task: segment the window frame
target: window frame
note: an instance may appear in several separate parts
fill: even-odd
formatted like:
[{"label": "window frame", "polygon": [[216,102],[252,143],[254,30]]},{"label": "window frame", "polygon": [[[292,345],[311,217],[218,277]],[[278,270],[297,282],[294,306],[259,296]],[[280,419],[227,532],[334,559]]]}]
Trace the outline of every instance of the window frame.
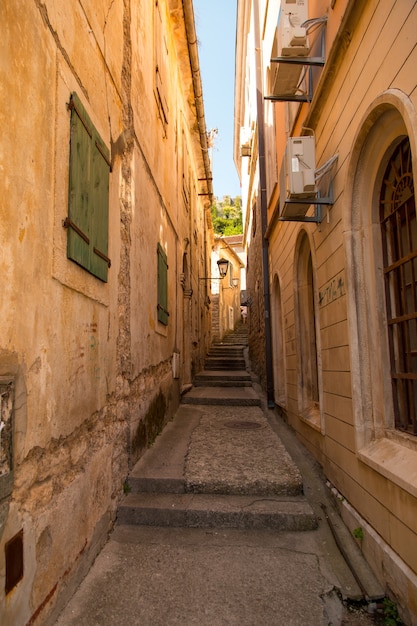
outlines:
[{"label": "window frame", "polygon": [[229,286],[230,288],[234,288],[233,280],[234,276],[234,267],[232,261],[229,260],[228,276]]},{"label": "window frame", "polygon": [[300,418],[312,427],[324,434],[324,422],[322,412],[322,403],[320,345],[320,340],[318,312],[318,303],[312,246],[307,231],[301,229],[298,239],[296,257],[297,261],[294,267],[295,274],[294,278],[295,292],[297,336],[298,364],[298,402]]},{"label": "window frame", "polygon": [[187,211],[190,209],[191,199],[191,185],[190,160],[187,145],[186,136],[184,130],[182,130],[182,160],[181,164],[182,176],[182,193],[185,207]]},{"label": "window frame", "polygon": [[385,170],[394,148],[405,136],[409,137],[412,155],[417,154],[417,126],[414,107],[406,95],[398,91],[389,91],[382,94],[371,103],[359,123],[356,139],[351,149],[351,156],[346,177],[346,205],[352,208],[344,213],[344,241],[346,252],[346,278],[350,349],[352,366],[351,371],[352,409],[357,459],[417,498],[417,481],[409,469],[417,464],[417,437],[395,429],[390,369],[390,359],[387,326],[379,207],[380,191]]},{"label": "window frame", "polygon": [[162,247],[160,243],[157,244],[157,320],[166,327],[168,324],[170,314],[168,306],[168,266],[167,255]]},{"label": "window frame", "polygon": [[392,151],[387,164],[383,178],[380,195],[380,218],[384,272],[387,328],[389,342],[395,428],[413,435],[417,435],[417,347],[416,343],[417,307],[417,222],[416,207],[411,159],[411,149],[409,138],[405,137]]},{"label": "window frame", "polygon": [[163,127],[165,138],[167,135],[167,129],[169,117],[169,110],[167,97],[168,57],[168,48],[165,34],[163,17],[159,0],[155,0],[154,7],[154,49],[155,59],[154,90],[158,111],[158,115]]}]

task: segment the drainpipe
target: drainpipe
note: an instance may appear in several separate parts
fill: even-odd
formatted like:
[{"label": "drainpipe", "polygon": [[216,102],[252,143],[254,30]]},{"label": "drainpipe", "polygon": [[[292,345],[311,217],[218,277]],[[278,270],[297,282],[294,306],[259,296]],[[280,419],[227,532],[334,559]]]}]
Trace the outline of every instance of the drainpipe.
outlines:
[{"label": "drainpipe", "polygon": [[205,174],[207,185],[207,194],[211,206],[213,199],[212,178],[208,147],[207,133],[205,121],[203,95],[198,52],[198,48],[194,17],[193,5],[192,0],[183,0],[182,4],[183,6],[184,18],[191,69],[197,117]]},{"label": "drainpipe", "polygon": [[262,242],[262,257],[263,277],[265,328],[265,349],[267,396],[268,408],[273,408],[275,405],[274,401],[273,378],[270,301],[268,239],[265,237],[268,223],[267,218],[266,170],[265,155],[264,120],[264,103],[262,85],[262,64],[261,47],[259,5],[259,0],[254,0],[253,6],[254,14],[255,51],[256,67],[257,116],[258,136],[258,148],[261,220]]},{"label": "drainpipe", "polygon": [[[204,217],[205,222],[204,229],[204,276],[209,276],[209,271],[207,264],[207,213],[213,203],[213,193],[212,176],[206,127],[204,109],[203,93],[198,52],[198,47],[194,15],[193,4],[192,0],[182,0],[184,19],[190,63],[199,134],[204,167],[204,178],[206,182],[206,188],[209,205],[206,209]],[[200,282],[198,279],[198,290],[200,290]],[[201,326],[198,333],[201,337]],[[205,287],[205,298],[207,295],[207,291]],[[199,315],[199,324],[201,323]]]}]

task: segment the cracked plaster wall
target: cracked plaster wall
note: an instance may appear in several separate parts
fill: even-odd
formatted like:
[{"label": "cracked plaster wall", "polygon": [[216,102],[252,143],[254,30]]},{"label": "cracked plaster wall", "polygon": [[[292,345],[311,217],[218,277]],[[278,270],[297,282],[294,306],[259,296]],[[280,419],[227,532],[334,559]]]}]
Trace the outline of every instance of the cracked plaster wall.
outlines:
[{"label": "cracked plaster wall", "polygon": [[[183,294],[178,281],[183,241],[193,241],[189,249],[192,293],[186,303],[192,310],[191,341],[199,331],[207,333],[198,299],[198,277],[204,253],[204,216],[198,200],[184,212],[178,183],[178,133],[183,132],[189,143],[194,195],[201,168],[193,106],[188,78],[178,79],[178,66],[186,71],[186,45],[180,46],[181,64],[172,32],[166,30],[172,68],[170,96],[171,125],[164,138],[157,115],[153,87],[153,3],[134,3],[129,0],[80,0],[70,3],[59,0],[19,0],[0,5],[0,70],[5,79],[0,96],[0,124],[14,129],[4,140],[2,195],[5,203],[0,232],[2,251],[2,340],[0,344],[0,375],[13,375],[15,382],[14,484],[12,494],[2,500],[0,510],[0,613],[3,626],[50,623],[104,542],[114,520],[126,473],[178,406],[181,380],[173,381],[171,367],[172,351],[183,344],[181,320]],[[108,282],[103,284],[66,258],[66,232],[61,223],[67,214],[69,138],[69,95],[75,90],[112,154],[109,200],[109,255],[111,259]],[[170,324],[164,329],[156,321],[156,242],[165,247],[170,263]],[[4,544],[23,528],[24,544],[24,577],[6,597]],[[176,11],[175,26],[181,39],[181,12]],[[194,349],[192,361],[202,360],[201,348]],[[169,8],[163,2],[165,25],[169,27]]]}]

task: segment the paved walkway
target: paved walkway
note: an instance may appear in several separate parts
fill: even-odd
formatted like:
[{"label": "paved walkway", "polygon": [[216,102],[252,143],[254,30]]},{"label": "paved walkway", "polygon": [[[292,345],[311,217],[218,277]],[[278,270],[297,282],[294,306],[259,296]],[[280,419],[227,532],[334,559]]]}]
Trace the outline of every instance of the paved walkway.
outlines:
[{"label": "paved walkway", "polygon": [[[175,625],[235,626],[357,626],[375,623],[368,613],[347,611],[344,599],[361,601],[382,595],[381,590],[364,563],[354,541],[340,520],[318,467],[275,411],[266,409],[260,387],[256,385],[242,388],[242,398],[250,398],[250,404],[237,404],[239,395],[236,387],[222,387],[208,393],[193,389],[171,422],[133,470],[130,479],[132,491],[121,504],[115,529],[87,576],[57,621],[56,626],[167,626]],[[336,544],[342,545],[355,573],[348,566]],[[235,404],[227,403],[231,396]]]}]

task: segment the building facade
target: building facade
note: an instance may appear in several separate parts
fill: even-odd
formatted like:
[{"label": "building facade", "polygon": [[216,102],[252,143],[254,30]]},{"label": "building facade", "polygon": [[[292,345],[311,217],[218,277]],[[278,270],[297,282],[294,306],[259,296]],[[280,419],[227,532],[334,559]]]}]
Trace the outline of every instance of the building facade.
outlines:
[{"label": "building facade", "polygon": [[362,528],[361,549],[407,624],[417,624],[417,552],[410,547],[417,545],[417,309],[416,284],[417,232],[414,180],[417,164],[417,83],[413,66],[417,58],[417,4],[411,0],[316,0],[270,3],[260,0],[238,0],[235,95],[235,159],[242,183],[242,203],[245,213],[245,239],[248,250],[247,281],[251,357],[265,387],[270,405],[278,407],[305,446],[314,454],[337,493],[344,520],[351,529]]},{"label": "building facade", "polygon": [[181,390],[200,368],[211,339],[211,318],[198,277],[207,275],[212,244],[210,208],[212,192],[192,1],[153,0],[149,2],[85,0],[71,2],[7,0],[0,6],[0,103],[1,225],[2,275],[0,365],[0,620],[3,626],[50,623],[103,544],[112,525],[128,471],[179,406]]},{"label": "building facade", "polygon": [[[214,236],[212,257],[211,276],[215,278],[211,281],[211,297],[212,340],[217,342],[222,341],[225,335],[233,331],[241,318],[240,309],[240,293],[242,281],[241,276],[245,267],[233,246],[228,243],[229,237]],[[227,262],[227,271],[226,276],[222,279],[218,279],[219,273],[218,261],[223,261]]]}]

